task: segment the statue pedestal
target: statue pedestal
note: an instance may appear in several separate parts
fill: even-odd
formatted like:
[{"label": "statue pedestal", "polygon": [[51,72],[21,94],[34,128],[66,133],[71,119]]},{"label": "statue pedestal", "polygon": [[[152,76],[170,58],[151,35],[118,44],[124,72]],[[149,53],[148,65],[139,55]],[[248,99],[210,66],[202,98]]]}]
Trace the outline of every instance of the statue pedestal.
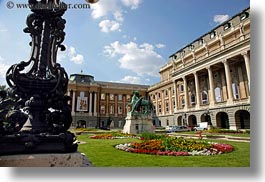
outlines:
[{"label": "statue pedestal", "polygon": [[155,133],[155,128],[152,123],[152,117],[148,116],[140,116],[128,115],[126,118],[126,122],[123,129],[123,133],[132,134],[139,134],[145,132],[151,133]]},{"label": "statue pedestal", "polygon": [[74,152],[76,153],[64,153],[38,154],[26,154],[16,155],[0,156],[0,167],[93,167],[91,162],[89,161],[85,155],[78,152]]}]

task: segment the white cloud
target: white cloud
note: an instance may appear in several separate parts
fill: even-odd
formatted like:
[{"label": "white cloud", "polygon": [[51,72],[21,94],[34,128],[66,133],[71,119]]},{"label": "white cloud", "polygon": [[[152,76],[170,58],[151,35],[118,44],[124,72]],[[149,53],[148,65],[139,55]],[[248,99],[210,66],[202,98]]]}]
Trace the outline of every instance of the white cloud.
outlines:
[{"label": "white cloud", "polygon": [[75,48],[71,46],[70,45],[68,55],[70,59],[70,61],[74,62],[76,64],[83,64],[84,62],[84,56],[80,54],[77,54]]},{"label": "white cloud", "polygon": [[107,16],[108,14],[112,14],[115,17],[119,19],[123,18],[122,11],[121,7],[118,2],[120,1],[118,0],[100,0],[100,1],[96,3],[91,5],[92,13],[92,17],[95,19],[101,18]]},{"label": "white cloud", "polygon": [[101,28],[101,31],[107,33],[111,31],[121,31],[120,28],[120,23],[119,23],[115,21],[108,20],[104,20],[99,23],[99,27]]},{"label": "white cloud", "polygon": [[[92,13],[91,14],[94,19],[105,18],[103,19],[108,19],[108,24],[111,22],[115,22],[114,28],[112,25],[108,25],[108,28],[106,25],[107,22],[101,21],[99,24],[101,31],[106,32],[106,33],[111,31],[109,30],[112,28],[116,30],[120,30],[120,29],[121,24],[119,23],[124,21],[124,14],[126,11],[125,9],[126,7],[132,9],[130,10],[134,10],[137,9],[142,1],[143,0],[100,0],[100,1],[94,4],[91,4]],[[113,18],[116,21],[112,21]]]},{"label": "white cloud", "polygon": [[124,5],[131,8],[132,9],[137,9],[139,5],[140,3],[141,5],[142,0],[121,0],[123,4]]},{"label": "white cloud", "polygon": [[160,48],[164,48],[166,46],[164,44],[158,43],[160,44],[156,44],[156,47],[160,49]]},{"label": "white cloud", "polygon": [[226,21],[230,18],[229,15],[215,15],[214,18],[214,22],[220,24]]},{"label": "white cloud", "polygon": [[126,44],[121,44],[117,41],[109,45],[104,47],[104,51],[105,55],[112,57],[121,56],[118,60],[120,64],[120,68],[126,69],[130,70],[134,72],[139,76],[149,75],[150,76],[159,76],[159,71],[160,67],[164,64],[164,60],[159,54],[154,51],[154,46],[150,44],[146,43],[139,45],[133,42],[130,42]]},{"label": "white cloud", "polygon": [[[10,68],[10,65],[5,65],[7,64],[0,63],[0,77],[3,77],[3,79],[6,75],[7,70]],[[2,61],[2,58],[1,60],[2,57],[0,57],[0,61]]]},{"label": "white cloud", "polygon": [[73,46],[69,46],[69,48],[65,44],[66,50],[67,51],[58,51],[57,62],[62,62],[64,60],[69,60],[75,63],[75,64],[79,64],[79,65],[84,63],[84,56],[80,54],[77,54],[76,50]]},{"label": "white cloud", "polygon": [[141,78],[140,77],[130,76],[126,76],[122,79],[121,80],[120,82],[124,83],[137,84],[141,84]]}]

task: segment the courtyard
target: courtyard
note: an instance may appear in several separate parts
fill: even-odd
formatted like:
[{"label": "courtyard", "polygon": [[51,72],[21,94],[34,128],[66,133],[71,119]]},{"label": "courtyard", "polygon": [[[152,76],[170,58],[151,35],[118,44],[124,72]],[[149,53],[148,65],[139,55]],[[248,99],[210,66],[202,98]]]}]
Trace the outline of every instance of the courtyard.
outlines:
[{"label": "courtyard", "polygon": [[[217,139],[201,139],[207,141],[229,144],[235,149],[229,153],[225,153],[221,155],[199,156],[162,156],[145,154],[131,153],[122,151],[115,148],[116,145],[121,144],[135,142],[139,142],[139,139],[135,138],[111,139],[94,139],[90,137],[96,135],[91,132],[77,135],[77,138],[80,143],[78,148],[79,152],[84,153],[90,160],[94,167],[250,167],[250,142],[238,141],[233,141]],[[185,134],[188,136],[195,136],[198,134],[191,132]],[[240,136],[240,138],[249,138],[249,135],[245,134]],[[226,136],[233,136],[233,134],[226,134]],[[102,131],[98,131],[97,133],[102,133]]]}]

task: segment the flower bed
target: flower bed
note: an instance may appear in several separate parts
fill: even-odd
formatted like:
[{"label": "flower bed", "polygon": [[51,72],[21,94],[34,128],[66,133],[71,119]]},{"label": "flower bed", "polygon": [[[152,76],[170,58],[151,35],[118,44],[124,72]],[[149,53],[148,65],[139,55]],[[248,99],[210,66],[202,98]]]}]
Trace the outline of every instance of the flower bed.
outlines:
[{"label": "flower bed", "polygon": [[130,138],[139,138],[138,136],[131,134],[115,133],[108,133],[104,134],[99,134],[92,136],[90,136],[90,138],[95,139],[115,139]]},{"label": "flower bed", "polygon": [[120,144],[115,146],[117,149],[122,150],[128,152],[145,154],[160,155],[174,156],[205,155],[216,155],[224,153],[228,153],[233,151],[233,147],[230,145],[226,144],[212,143],[205,141],[187,140],[182,138],[178,138],[166,137],[168,138],[155,140],[156,139],[150,140],[144,140],[143,142],[139,143]]}]

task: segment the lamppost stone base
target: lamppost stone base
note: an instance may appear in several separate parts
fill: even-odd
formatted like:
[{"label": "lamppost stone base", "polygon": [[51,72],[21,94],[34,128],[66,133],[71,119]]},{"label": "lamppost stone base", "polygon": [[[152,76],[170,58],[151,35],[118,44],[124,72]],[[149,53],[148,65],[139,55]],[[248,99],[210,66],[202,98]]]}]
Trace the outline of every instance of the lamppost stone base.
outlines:
[{"label": "lamppost stone base", "polygon": [[58,153],[42,154],[24,154],[16,155],[0,156],[0,167],[93,167],[93,165],[83,153],[76,152],[74,153],[66,153],[62,154]]}]

